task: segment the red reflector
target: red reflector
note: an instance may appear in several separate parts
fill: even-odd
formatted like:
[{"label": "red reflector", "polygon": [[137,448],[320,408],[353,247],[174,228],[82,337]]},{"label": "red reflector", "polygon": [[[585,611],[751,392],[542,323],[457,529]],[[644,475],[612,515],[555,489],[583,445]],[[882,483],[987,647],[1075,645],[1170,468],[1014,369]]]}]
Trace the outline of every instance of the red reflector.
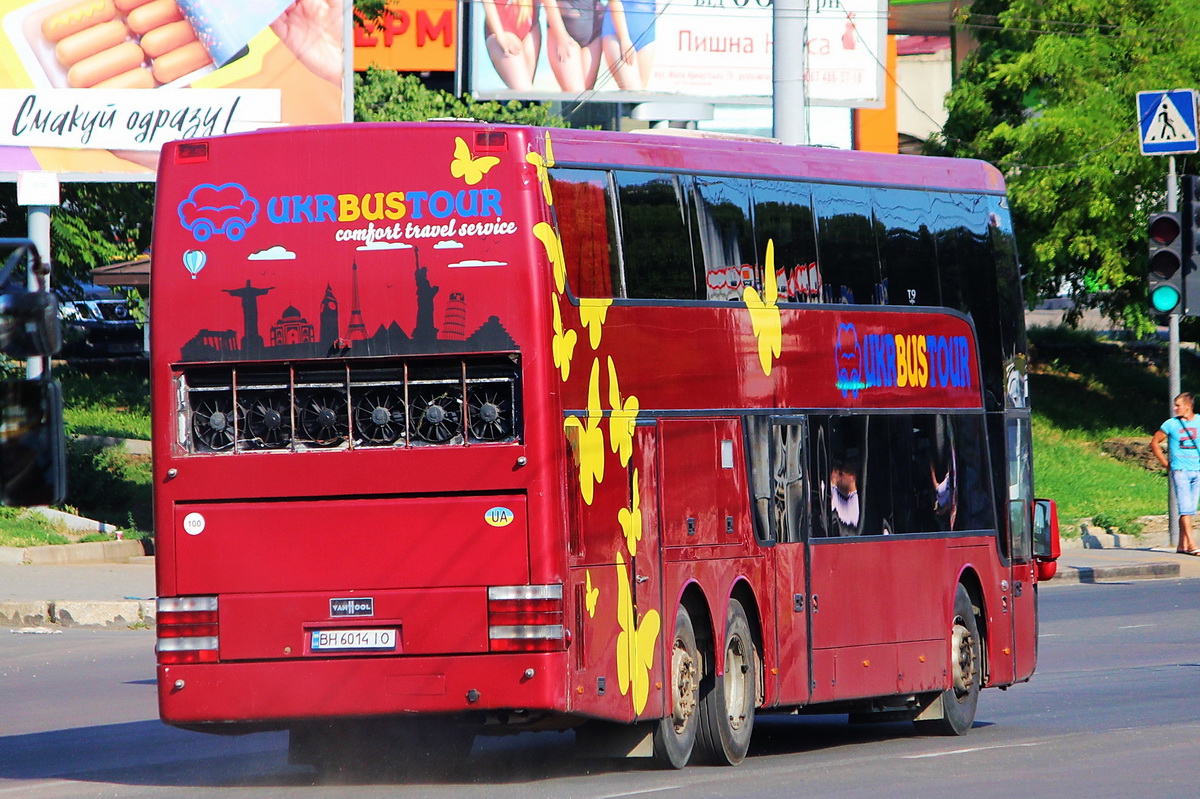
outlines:
[{"label": "red reflector", "polygon": [[158,625],[157,638],[169,638],[214,637],[218,635],[218,624],[198,624]]},{"label": "red reflector", "polygon": [[177,145],[175,155],[175,163],[188,163],[203,162],[208,160],[208,144],[205,140],[196,142],[182,142]]},{"label": "red reflector", "polygon": [[219,660],[217,650],[178,650],[174,651],[159,652],[157,659],[159,664],[170,665],[200,663],[215,663]]},{"label": "red reflector", "polygon": [[550,625],[563,623],[563,615],[561,611],[527,612],[500,612],[493,610],[488,615],[489,625],[511,625],[515,626],[534,625]]},{"label": "red reflector", "polygon": [[476,132],[474,152],[491,152],[506,151],[508,147],[507,142],[507,133],[502,131],[486,131],[482,132]]}]

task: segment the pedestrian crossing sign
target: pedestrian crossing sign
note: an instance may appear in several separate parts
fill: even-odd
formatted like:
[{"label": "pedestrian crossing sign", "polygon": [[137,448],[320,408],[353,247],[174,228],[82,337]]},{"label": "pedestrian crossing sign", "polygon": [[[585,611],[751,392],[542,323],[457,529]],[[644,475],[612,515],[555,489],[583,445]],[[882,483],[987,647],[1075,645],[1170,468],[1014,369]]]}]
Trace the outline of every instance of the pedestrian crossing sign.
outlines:
[{"label": "pedestrian crossing sign", "polygon": [[1137,97],[1140,131],[1141,152],[1145,155],[1169,155],[1195,153],[1200,151],[1200,141],[1197,137],[1197,106],[1196,91],[1191,89],[1138,92]]}]

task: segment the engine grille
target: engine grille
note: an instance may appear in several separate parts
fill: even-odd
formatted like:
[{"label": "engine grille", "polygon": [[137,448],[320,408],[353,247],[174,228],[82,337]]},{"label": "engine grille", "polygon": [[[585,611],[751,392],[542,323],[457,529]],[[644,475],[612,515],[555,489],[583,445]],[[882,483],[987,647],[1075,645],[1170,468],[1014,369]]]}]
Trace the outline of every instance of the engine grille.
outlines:
[{"label": "engine grille", "polygon": [[469,359],[417,359],[393,362],[275,365],[250,364],[196,367],[185,370],[179,380],[179,442],[187,452],[200,453],[457,445],[518,442],[521,436],[519,370],[516,356]]}]

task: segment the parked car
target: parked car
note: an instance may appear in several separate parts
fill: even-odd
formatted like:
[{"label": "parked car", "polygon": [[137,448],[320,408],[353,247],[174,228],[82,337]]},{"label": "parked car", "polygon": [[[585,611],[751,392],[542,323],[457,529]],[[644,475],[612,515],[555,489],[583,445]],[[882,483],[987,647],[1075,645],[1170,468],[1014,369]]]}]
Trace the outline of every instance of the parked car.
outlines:
[{"label": "parked car", "polygon": [[123,355],[140,355],[144,353],[143,326],[134,316],[127,298],[107,288],[86,283],[73,293],[75,297],[65,297],[60,300],[60,314],[63,336],[63,354],[67,356],[109,357]]}]

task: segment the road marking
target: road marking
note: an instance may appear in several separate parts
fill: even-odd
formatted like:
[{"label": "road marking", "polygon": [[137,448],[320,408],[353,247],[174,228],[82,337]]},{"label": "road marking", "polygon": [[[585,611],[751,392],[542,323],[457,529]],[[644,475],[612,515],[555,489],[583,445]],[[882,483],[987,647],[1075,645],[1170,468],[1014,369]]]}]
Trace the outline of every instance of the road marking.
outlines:
[{"label": "road marking", "polygon": [[971,753],[990,750],[1007,748],[1032,747],[1040,745],[1036,743],[1019,743],[1013,744],[977,747],[941,752],[912,755],[902,756],[902,759],[920,759]]},{"label": "road marking", "polygon": [[48,782],[42,782],[5,788],[0,788],[0,794],[5,794],[21,792],[28,792],[45,788],[56,787],[71,785],[78,786],[79,781],[59,780]]},{"label": "road marking", "polygon": [[603,795],[596,798],[599,799],[616,799],[629,796],[642,795],[671,790],[676,790],[682,787],[680,784],[660,787]]},{"label": "road marking", "polygon": [[1121,626],[1116,629],[1135,629],[1139,628],[1157,626],[1154,624],[1142,624]]}]

